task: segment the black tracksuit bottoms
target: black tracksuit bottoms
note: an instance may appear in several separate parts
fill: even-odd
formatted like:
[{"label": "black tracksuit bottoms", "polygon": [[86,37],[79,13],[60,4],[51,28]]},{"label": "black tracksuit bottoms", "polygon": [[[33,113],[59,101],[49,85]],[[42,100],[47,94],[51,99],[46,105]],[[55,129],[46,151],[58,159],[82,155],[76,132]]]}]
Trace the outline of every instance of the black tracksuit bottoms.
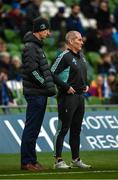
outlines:
[{"label": "black tracksuit bottoms", "polygon": [[60,95],[58,98],[58,119],[59,117],[57,131],[54,140],[55,148],[54,146],[55,153],[55,157],[61,157],[63,146],[64,138],[70,128],[69,143],[71,148],[72,158],[73,159],[77,159],[75,158],[79,157],[80,139],[80,135],[82,122],[84,114],[85,107],[84,104],[84,98],[83,94],[80,95],[76,94],[72,95],[66,94],[68,95]]}]

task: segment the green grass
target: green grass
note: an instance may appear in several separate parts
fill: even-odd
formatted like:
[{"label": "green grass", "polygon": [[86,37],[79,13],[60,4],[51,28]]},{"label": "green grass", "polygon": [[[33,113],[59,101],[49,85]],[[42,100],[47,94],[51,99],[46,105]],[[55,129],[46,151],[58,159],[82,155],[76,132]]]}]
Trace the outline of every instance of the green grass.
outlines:
[{"label": "green grass", "polygon": [[[1,154],[0,157],[0,179],[118,179],[118,151],[87,151],[89,152],[84,151],[82,152],[81,153],[81,157],[84,162],[92,164],[92,169],[86,170],[79,169],[77,168],[66,170],[54,170],[53,167],[53,163],[54,159],[53,158],[52,153],[38,153],[38,160],[47,168],[45,171],[37,173],[25,171],[21,171],[20,168],[20,155],[18,154]],[[66,151],[63,155],[64,160],[69,163],[71,159],[70,153]]]}]

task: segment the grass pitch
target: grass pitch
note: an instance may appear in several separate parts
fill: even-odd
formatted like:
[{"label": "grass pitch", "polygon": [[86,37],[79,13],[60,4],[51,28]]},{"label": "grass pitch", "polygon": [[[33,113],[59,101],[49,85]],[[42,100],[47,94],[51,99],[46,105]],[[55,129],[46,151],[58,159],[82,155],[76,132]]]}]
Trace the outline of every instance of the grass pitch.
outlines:
[{"label": "grass pitch", "polygon": [[[0,179],[118,179],[118,152],[117,150],[115,151],[85,151],[81,152],[81,159],[87,163],[92,165],[92,168],[88,170],[84,170],[77,168],[70,169],[68,170],[54,170],[53,167],[53,161],[54,163],[53,154],[51,153],[38,153],[38,160],[47,168],[45,171],[37,173],[20,170],[20,155],[18,154],[1,154],[0,157]],[[68,163],[70,163],[71,157],[69,152],[65,152],[64,154],[63,152],[63,159]]]}]

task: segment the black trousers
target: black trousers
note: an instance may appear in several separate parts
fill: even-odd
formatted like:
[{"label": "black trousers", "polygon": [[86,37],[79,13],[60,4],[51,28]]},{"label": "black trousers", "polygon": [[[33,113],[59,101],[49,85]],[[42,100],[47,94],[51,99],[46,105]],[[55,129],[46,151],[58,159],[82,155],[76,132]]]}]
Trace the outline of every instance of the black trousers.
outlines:
[{"label": "black trousers", "polygon": [[72,159],[79,157],[80,138],[81,127],[84,114],[85,107],[84,104],[84,96],[82,95],[75,94],[73,95],[61,95],[58,99],[58,116],[59,118],[57,130],[54,140],[55,148],[54,146],[55,156],[57,157],[61,157],[63,146],[64,138],[70,128],[70,131],[69,142],[71,149],[72,155]]}]

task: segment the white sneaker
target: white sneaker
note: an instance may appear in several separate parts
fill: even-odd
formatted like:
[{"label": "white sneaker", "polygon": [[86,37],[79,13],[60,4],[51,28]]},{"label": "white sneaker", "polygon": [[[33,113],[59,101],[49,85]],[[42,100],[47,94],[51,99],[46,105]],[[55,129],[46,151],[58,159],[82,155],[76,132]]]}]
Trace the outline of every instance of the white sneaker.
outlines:
[{"label": "white sneaker", "polygon": [[84,169],[87,168],[91,168],[91,165],[88,165],[82,162],[82,160],[77,160],[79,159],[72,161],[70,165],[72,167],[79,167]]},{"label": "white sneaker", "polygon": [[61,162],[57,162],[54,164],[54,168],[57,169],[67,169],[71,168],[71,167],[67,165],[64,161],[59,161]]}]

